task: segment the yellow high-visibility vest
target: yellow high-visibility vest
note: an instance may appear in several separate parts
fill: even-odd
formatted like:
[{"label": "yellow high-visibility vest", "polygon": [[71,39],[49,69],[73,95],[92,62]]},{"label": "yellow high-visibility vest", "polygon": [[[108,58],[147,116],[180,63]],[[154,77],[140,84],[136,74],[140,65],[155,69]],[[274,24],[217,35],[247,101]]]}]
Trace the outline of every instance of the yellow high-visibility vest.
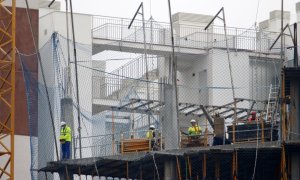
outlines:
[{"label": "yellow high-visibility vest", "polygon": [[153,137],[154,130],[153,132],[153,130],[149,130],[146,134],[146,136],[148,139],[152,139]]},{"label": "yellow high-visibility vest", "polygon": [[60,133],[60,138],[59,136],[60,141],[66,141],[71,142],[71,136],[72,138],[71,132],[71,128],[68,126],[63,127],[65,128],[61,128]]},{"label": "yellow high-visibility vest", "polygon": [[196,126],[189,127],[188,131],[189,135],[199,135],[202,131],[200,126],[196,125]]}]

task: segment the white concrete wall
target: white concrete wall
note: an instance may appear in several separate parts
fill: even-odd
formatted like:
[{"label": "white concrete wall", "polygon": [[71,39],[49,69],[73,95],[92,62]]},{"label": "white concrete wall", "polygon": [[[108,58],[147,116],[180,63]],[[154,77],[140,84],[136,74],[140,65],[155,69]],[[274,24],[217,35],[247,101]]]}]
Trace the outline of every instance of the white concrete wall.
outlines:
[{"label": "white concrete wall", "polygon": [[[211,87],[223,87],[220,89],[214,89],[213,92],[210,103],[214,105],[221,105],[225,104],[229,102],[233,102],[233,96],[231,88],[230,72],[229,67],[226,50],[221,50],[215,49],[211,52],[212,54],[212,82]],[[231,52],[230,55],[231,64],[232,68],[232,72],[234,87],[239,88],[235,90],[235,97],[238,98],[240,97],[245,98],[249,98],[249,54],[246,52]],[[224,87],[227,89],[222,89]]]},{"label": "white concrete wall", "polygon": [[[202,56],[195,60],[181,61],[189,64],[188,68],[186,68],[179,70],[178,76],[179,94],[179,102],[183,102],[199,104],[201,102],[203,102],[203,97],[207,96],[208,90],[206,87],[203,87],[203,84],[199,84],[200,78],[200,74],[199,73],[204,71],[205,69],[208,74],[210,74],[211,69],[209,67],[209,55],[207,56]],[[209,81],[207,78],[207,82],[209,85]],[[210,77],[209,75],[206,77]]]},{"label": "white concrete wall", "polygon": [[[91,68],[92,66],[92,48],[91,41],[92,43],[91,28],[91,18],[89,15],[79,14],[74,14],[75,37],[77,45],[77,61],[85,61],[78,64],[78,73],[79,91],[80,103],[81,111],[91,118],[92,106],[92,70],[81,66],[85,66]],[[67,37],[66,24],[66,17],[64,12],[60,12],[54,11],[47,9],[40,9],[39,37],[40,37],[39,43],[39,47],[42,48],[50,39],[53,32],[57,32],[62,36],[61,41],[66,43],[61,44],[63,53],[65,59],[61,59],[61,61],[67,61],[67,49],[66,42],[65,38]],[[54,76],[54,67],[52,59],[52,55],[44,58],[44,67],[47,67],[45,73],[47,78],[48,86],[52,86],[57,87],[56,80]],[[91,135],[91,127],[90,122],[84,119],[85,125],[81,124],[82,126],[82,136],[86,136]],[[73,87],[73,96],[76,96],[76,90],[74,63],[71,63],[71,76]],[[70,56],[71,62],[74,62],[73,49],[73,45],[70,41]],[[74,127],[78,127],[77,112],[74,107]],[[72,39],[71,22],[71,18],[69,15],[69,31],[70,39]],[[90,150],[83,152],[83,157],[90,156],[91,152]],[[60,117],[59,113],[54,114],[55,119],[59,121]],[[59,104],[56,104],[54,108],[60,110]],[[75,136],[78,134],[77,129],[78,128],[74,128]],[[39,81],[42,82],[41,76],[41,72],[39,72]],[[88,142],[83,142],[82,146],[86,146]],[[51,46],[48,50],[51,55]],[[56,129],[59,130],[59,124]],[[65,64],[59,64],[62,66]]]}]

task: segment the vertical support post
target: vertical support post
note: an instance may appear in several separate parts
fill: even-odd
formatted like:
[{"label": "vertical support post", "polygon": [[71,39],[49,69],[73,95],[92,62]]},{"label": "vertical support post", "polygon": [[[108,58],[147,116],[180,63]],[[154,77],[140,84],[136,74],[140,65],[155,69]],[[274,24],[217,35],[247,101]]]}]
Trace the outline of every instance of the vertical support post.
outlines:
[{"label": "vertical support post", "polygon": [[188,163],[189,177],[191,180],[192,178],[192,167],[190,157],[189,156],[187,157]]},{"label": "vertical support post", "polygon": [[[286,157],[285,146],[286,145],[282,144],[282,148],[281,161],[281,180],[287,180],[287,176],[286,165]],[[298,177],[299,179],[299,176]]]},{"label": "vertical support post", "polygon": [[67,79],[66,86],[68,87],[64,87],[67,89],[66,95],[67,97],[71,97],[72,93],[71,82],[71,75],[70,54],[69,33],[69,20],[68,13],[69,15],[68,8],[68,0],[65,0],[66,12],[66,22],[67,38],[67,58],[68,62],[67,71]]},{"label": "vertical support post", "polygon": [[283,71],[282,73],[282,77],[281,96],[281,120],[280,125],[281,123],[281,127],[280,132],[281,130],[280,136],[280,140],[283,142],[287,141],[286,140],[286,124],[285,115],[286,111],[284,110],[286,110],[285,101],[283,99],[285,96],[285,75]]},{"label": "vertical support post", "polygon": [[219,179],[220,177],[220,160],[218,159],[216,159],[215,166],[215,179]]},{"label": "vertical support post", "polygon": [[[141,3],[142,15],[143,31],[144,50],[145,61],[146,71],[146,87],[147,101],[151,100],[150,99],[149,88],[149,78],[148,65],[147,54],[146,37],[146,31],[145,26],[144,11],[143,2]],[[147,111],[148,117],[147,115],[148,119],[148,126],[150,126],[151,120],[150,115],[150,111]],[[148,109],[150,108],[150,104],[148,104]]]},{"label": "vertical support post", "polygon": [[[147,100],[148,102],[150,97],[149,90],[149,82],[148,67],[147,54],[146,37],[146,31],[145,26],[144,11],[143,2],[141,2],[141,3],[135,14],[128,27],[129,30],[133,22],[138,14],[142,15],[142,19],[143,33],[143,37],[144,51],[144,55],[146,70],[146,86]],[[148,125],[149,127],[151,122],[150,115],[150,111],[147,111],[148,115]],[[150,104],[147,105],[148,109],[150,108]],[[141,9],[142,13],[139,12]]]},{"label": "vertical support post", "polygon": [[142,166],[140,166],[140,180],[144,179],[143,178],[143,175]]},{"label": "vertical support post", "polygon": [[59,171],[59,176],[60,180],[73,180],[74,179],[72,174],[71,177],[68,170],[68,168],[69,167],[65,166],[65,169],[60,172]]},{"label": "vertical support post", "polygon": [[76,46],[75,33],[74,23],[73,12],[72,0],[70,0],[71,19],[72,31],[73,39],[74,57],[75,65],[75,69],[76,87],[76,92],[77,106],[77,110],[78,128],[79,146],[79,150],[80,158],[82,158],[82,150],[81,133],[81,123],[80,112],[81,114],[80,107],[79,93],[78,76],[77,58]]},{"label": "vertical support post", "polygon": [[70,180],[67,166],[65,166],[65,168],[67,180]]},{"label": "vertical support post", "polygon": [[224,8],[223,9],[223,13],[224,29],[226,42],[227,54],[229,69],[230,73],[230,77],[232,90],[234,105],[234,112],[233,129],[233,142],[235,142],[235,128],[237,120],[236,108],[237,108],[235,97],[234,82],[233,80],[232,69],[230,55],[229,47],[228,43],[227,32],[227,28],[226,24]]},{"label": "vertical support post", "polygon": [[[262,114],[259,119],[261,123],[262,128],[261,128],[262,130],[261,135],[263,145],[264,143],[264,138],[265,140],[264,135],[264,122]],[[272,133],[272,128],[271,131],[271,136],[273,132]]]},{"label": "vertical support post", "polygon": [[298,40],[297,35],[297,23],[294,23],[294,40],[293,38],[294,42],[294,67],[298,67],[298,45],[297,38]]},{"label": "vertical support post", "polygon": [[115,143],[114,145],[115,140],[115,136],[114,138],[115,134],[115,130],[114,119],[114,110],[112,107],[112,152],[114,156],[115,152],[115,145],[114,147]]},{"label": "vertical support post", "polygon": [[[282,59],[282,63],[281,67],[283,67],[284,60],[283,49],[283,30],[284,32],[283,27],[283,7],[284,9],[283,4],[284,0],[281,0],[281,31],[280,33],[281,39],[280,56],[281,61]],[[280,127],[281,128],[279,128],[281,132],[279,134],[279,141],[282,141],[282,128],[283,130],[282,124],[284,120],[283,117],[283,104],[281,104],[281,109],[280,124],[279,123]],[[281,100],[284,96],[283,97],[283,92],[281,92],[280,97]],[[282,79],[282,83],[281,84],[283,85],[285,83]]]},{"label": "vertical support post", "polygon": [[172,79],[172,87],[174,91],[174,99],[172,103],[172,110],[174,113],[173,121],[176,121],[177,125],[177,127],[173,128],[177,131],[175,135],[177,136],[177,148],[180,142],[179,141],[180,137],[179,136],[179,127],[178,108],[178,98],[177,79],[177,58],[175,58],[175,45],[174,38],[173,25],[172,16],[171,3],[170,1],[172,0],[168,0],[169,14],[170,25],[171,35],[172,50],[171,67],[171,75],[172,76],[168,77]]},{"label": "vertical support post", "polygon": [[177,169],[179,180],[182,180],[181,174],[181,170],[179,160],[177,155],[176,158]]},{"label": "vertical support post", "polygon": [[126,174],[127,180],[129,180],[129,166],[128,168],[129,165],[127,161],[126,163]]},{"label": "vertical support post", "polygon": [[81,167],[79,165],[78,170],[79,179],[81,180]]},{"label": "vertical support post", "polygon": [[206,155],[204,152],[203,159],[203,163],[202,168],[203,174],[202,172],[203,176],[203,179],[205,180],[207,175],[207,166],[206,159]]},{"label": "vertical support post", "polygon": [[238,165],[237,161],[238,163],[237,156],[237,151],[234,151],[232,155],[233,155],[232,162],[232,174],[233,180],[237,180],[237,174],[238,169]]},{"label": "vertical support post", "polygon": [[47,172],[44,172],[45,176],[45,179],[48,180]]}]

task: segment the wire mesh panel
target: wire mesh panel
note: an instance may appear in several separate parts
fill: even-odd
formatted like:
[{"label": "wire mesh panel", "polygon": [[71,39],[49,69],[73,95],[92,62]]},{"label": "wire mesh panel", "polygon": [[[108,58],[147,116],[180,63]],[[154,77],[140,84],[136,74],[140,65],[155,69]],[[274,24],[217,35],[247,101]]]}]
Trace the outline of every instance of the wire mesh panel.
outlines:
[{"label": "wire mesh panel", "polygon": [[[280,68],[282,62],[278,54],[261,45],[271,38],[266,34],[264,39],[257,36],[259,32],[252,29],[228,28],[229,53],[227,50],[223,28],[217,27],[206,32],[200,27],[183,26],[177,27],[175,54],[177,66],[176,88],[172,88],[171,44],[168,24],[157,22],[152,19],[146,22],[146,39],[144,39],[141,22],[137,21],[128,31],[127,27],[129,20],[104,17],[93,17],[93,46],[77,43],[78,51],[78,66],[80,103],[78,106],[76,99],[74,61],[70,61],[71,75],[71,82],[68,82],[66,45],[70,41],[56,33],[40,50],[47,78],[47,88],[38,74],[33,74],[27,70],[27,57],[20,54],[24,70],[28,102],[31,134],[32,164],[33,169],[40,169],[52,163],[64,163],[78,163],[75,168],[69,170],[73,174],[80,174],[76,168],[86,166],[81,171],[92,176],[104,176],[114,178],[151,179],[167,177],[166,163],[170,163],[170,168],[174,168],[175,176],[179,179],[229,179],[233,178],[246,179],[253,178],[277,179],[276,169],[280,163],[278,156],[281,152],[280,147],[274,146],[279,138],[279,117],[278,104],[271,107],[273,100],[270,95],[271,86],[280,86]],[[61,151],[59,139],[63,108],[63,100],[67,98],[71,99],[71,113],[76,114],[79,106],[82,127],[78,127],[77,117],[67,120],[72,130],[72,160],[64,162],[55,157],[55,140],[59,146],[56,148]],[[54,127],[52,128],[47,101],[45,97],[45,87],[50,91],[51,107],[54,113]],[[169,112],[173,102],[177,102],[175,113]],[[43,178],[44,174],[34,173],[33,179]],[[171,139],[176,139],[172,145],[166,143]],[[92,54],[94,47],[98,48],[97,54]],[[81,128],[82,138],[79,138],[78,128]],[[68,94],[66,88],[70,88],[72,93]],[[270,120],[269,111],[274,112]],[[270,166],[268,171],[260,170]],[[78,158],[81,150],[83,158]],[[144,49],[144,41],[147,49]],[[276,94],[280,93],[278,88]]]}]

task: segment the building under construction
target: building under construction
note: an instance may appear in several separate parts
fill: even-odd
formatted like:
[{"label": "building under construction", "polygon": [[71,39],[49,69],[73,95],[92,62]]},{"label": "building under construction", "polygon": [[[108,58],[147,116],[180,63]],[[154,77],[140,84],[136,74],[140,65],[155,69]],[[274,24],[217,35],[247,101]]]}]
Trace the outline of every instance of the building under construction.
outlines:
[{"label": "building under construction", "polygon": [[[300,73],[298,55],[297,25],[300,20],[300,3],[295,4],[298,21],[290,25],[291,12],[276,10],[270,12],[269,19],[261,22],[257,26],[246,29],[226,26],[225,15],[226,9],[220,7],[220,11],[210,15],[184,13],[180,12],[170,15],[171,22],[159,22],[153,16],[146,20],[143,3],[137,5],[137,9],[132,9],[132,19],[94,15],[73,13],[71,1],[66,1],[65,11],[60,11],[60,2],[30,0],[16,3],[17,24],[16,39],[16,82],[7,83],[5,72],[0,78],[3,83],[14,84],[16,100],[15,110],[21,111],[15,117],[15,153],[3,153],[10,141],[6,139],[7,120],[2,117],[0,126],[1,130],[0,169],[0,178],[31,179],[118,179],[287,179],[300,179],[300,130],[299,117]],[[71,158],[67,160],[62,160],[59,137],[61,121],[65,121],[72,129]],[[188,132],[191,118],[195,120],[202,130],[201,134],[191,137]],[[155,138],[147,139],[146,134],[150,126],[155,126]],[[14,9],[13,4],[5,1],[0,13]],[[4,162],[5,158],[16,167],[9,174],[9,163]],[[25,33],[28,44],[21,40]],[[6,92],[7,85],[2,87],[1,92]],[[0,29],[8,29],[4,22]],[[5,98],[0,106],[7,106]],[[22,146],[25,152],[19,152]],[[3,36],[8,35],[0,31]]]}]

